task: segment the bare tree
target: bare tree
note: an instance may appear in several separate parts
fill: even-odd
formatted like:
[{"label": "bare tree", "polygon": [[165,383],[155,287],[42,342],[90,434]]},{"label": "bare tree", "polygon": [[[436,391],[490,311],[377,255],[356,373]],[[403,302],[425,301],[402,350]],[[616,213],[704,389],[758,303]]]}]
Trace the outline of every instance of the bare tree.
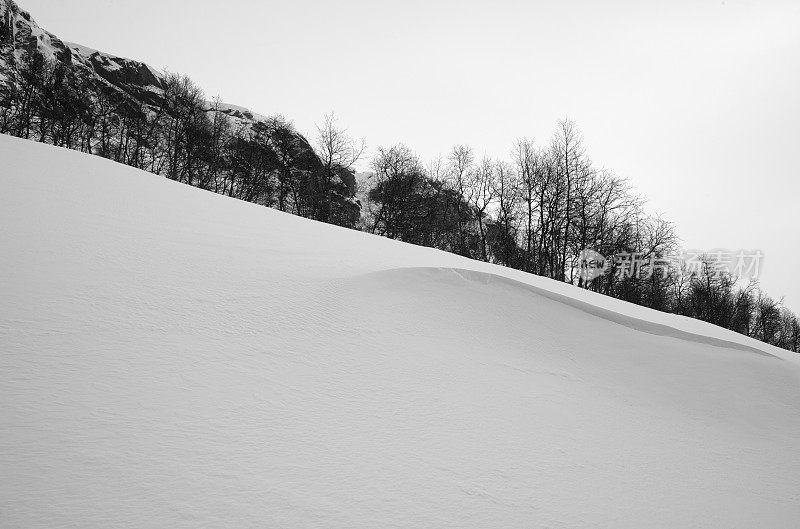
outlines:
[{"label": "bare tree", "polygon": [[470,147],[463,145],[456,145],[452,149],[448,158],[449,186],[463,199],[458,201],[457,208],[457,216],[459,244],[459,254],[469,256],[468,246],[466,241],[467,235],[467,227],[465,223],[465,218],[471,217],[463,209],[463,202],[471,203],[471,194],[473,190],[469,178],[474,166],[474,156]]},{"label": "bare tree", "polygon": [[322,166],[317,177],[314,191],[317,196],[315,212],[315,218],[321,221],[328,222],[332,220],[333,213],[332,209],[333,195],[336,191],[335,183],[337,179],[341,181],[348,174],[352,177],[354,173],[353,167],[362,156],[366,148],[366,141],[363,139],[356,141],[348,133],[346,129],[337,126],[334,114],[330,113],[324,117],[322,124],[317,126],[318,133],[316,151]]},{"label": "bare tree", "polygon": [[519,255],[517,235],[519,224],[518,217],[520,206],[522,187],[518,174],[509,163],[501,161],[496,163],[494,183],[494,194],[496,198],[496,217],[497,245],[500,256],[495,256],[506,266],[512,266],[516,267],[520,264],[518,260]]},{"label": "bare tree", "polygon": [[495,200],[496,184],[495,164],[490,158],[485,158],[468,174],[469,199],[478,225],[481,254],[481,258],[485,261],[489,261],[487,245],[487,231],[486,222],[489,210]]},{"label": "bare tree", "polygon": [[559,191],[563,191],[563,206],[559,222],[558,237],[560,244],[555,262],[559,275],[556,279],[566,280],[567,253],[573,212],[573,203],[575,195],[575,186],[582,171],[584,163],[584,155],[583,140],[574,123],[570,120],[564,119],[558,123],[558,129],[551,143],[551,150],[557,165],[558,174],[563,183],[563,187],[559,185]]},{"label": "bare tree", "polygon": [[513,157],[519,181],[519,196],[525,206],[524,216],[525,220],[525,252],[523,269],[529,271],[535,271],[534,263],[537,257],[535,253],[537,236],[536,225],[536,213],[541,204],[537,201],[539,185],[538,176],[542,175],[539,169],[540,157],[532,140],[524,138],[517,140],[513,150]]}]

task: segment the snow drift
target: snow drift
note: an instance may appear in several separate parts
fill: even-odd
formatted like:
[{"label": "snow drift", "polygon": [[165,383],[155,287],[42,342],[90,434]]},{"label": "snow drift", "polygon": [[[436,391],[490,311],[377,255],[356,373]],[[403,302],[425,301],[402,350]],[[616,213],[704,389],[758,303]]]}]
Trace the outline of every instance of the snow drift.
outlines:
[{"label": "snow drift", "polygon": [[0,136],[0,525],[8,527],[795,527],[800,516],[800,369],[793,355],[703,323],[655,312],[524,273],[326,225],[209,193],[83,154]]}]

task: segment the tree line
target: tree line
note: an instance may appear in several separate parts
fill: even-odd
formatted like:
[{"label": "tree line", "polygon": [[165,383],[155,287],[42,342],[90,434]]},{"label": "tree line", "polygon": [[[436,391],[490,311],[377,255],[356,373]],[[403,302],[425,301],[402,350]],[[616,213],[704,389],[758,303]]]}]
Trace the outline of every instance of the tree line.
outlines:
[{"label": "tree line", "polygon": [[316,149],[281,115],[256,122],[233,119],[223,112],[219,102],[208,103],[200,89],[187,77],[175,74],[164,74],[160,87],[153,87],[152,98],[135,97],[106,82],[85,68],[58,61],[47,61],[39,54],[33,54],[29,60],[0,72],[0,132],[97,155],[190,185],[321,221],[346,226],[355,226],[361,211],[354,198],[355,182],[353,166],[363,150],[338,130],[330,117],[319,130],[320,142]]},{"label": "tree line", "polygon": [[[94,154],[200,188],[310,218],[533,273],[655,309],[700,319],[792,351],[800,351],[800,324],[794,314],[751,282],[746,285],[705,255],[698,269],[688,272],[675,263],[663,265],[664,257],[676,253],[679,243],[673,224],[644,210],[644,201],[626,180],[593,165],[575,123],[561,120],[551,140],[541,146],[528,139],[517,140],[508,159],[477,158],[470,147],[456,144],[447,155],[425,164],[404,144],[378,148],[371,160],[371,176],[359,190],[354,167],[364,154],[364,143],[353,140],[329,115],[321,122],[314,145],[279,115],[262,121],[232,119],[217,101],[208,104],[201,90],[185,76],[165,74],[150,98],[134,97],[79,67],[33,54],[29,60],[0,70],[0,132]],[[610,258],[601,274],[586,274],[586,248],[605,256],[636,255],[636,264]]]},{"label": "tree line", "polygon": [[[800,351],[800,323],[791,311],[762,291],[754,279],[745,284],[713,255],[700,255],[694,267],[669,257],[678,254],[679,241],[673,225],[661,217],[645,213],[643,200],[626,180],[593,165],[574,123],[567,120],[560,122],[551,140],[542,147],[525,138],[517,141],[508,160],[477,159],[469,146],[457,145],[445,156],[426,165],[404,144],[378,149],[372,160],[372,174],[364,202],[363,230],[411,243],[433,247],[547,277],[661,311],[678,314],[706,321],[788,350]],[[610,256],[599,274],[587,274],[586,249],[593,250],[593,255]]]}]

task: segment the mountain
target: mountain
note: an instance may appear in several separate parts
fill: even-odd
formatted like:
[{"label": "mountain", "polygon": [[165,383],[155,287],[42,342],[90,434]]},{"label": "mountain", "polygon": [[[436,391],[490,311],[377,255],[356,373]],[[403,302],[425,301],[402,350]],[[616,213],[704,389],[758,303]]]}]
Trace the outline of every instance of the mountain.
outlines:
[{"label": "mountain", "polygon": [[[165,74],[140,61],[119,57],[81,45],[64,41],[39,26],[28,12],[24,11],[12,0],[0,0],[0,74],[4,68],[30,61],[34,55],[39,55],[49,61],[57,61],[83,70],[93,77],[139,101],[152,105],[160,104],[165,86]],[[244,108],[224,103],[217,107],[209,102],[209,109],[214,108],[238,122],[248,124],[258,121],[263,121],[267,118]]]},{"label": "mountain", "polygon": [[537,276],[308,220],[184,185],[97,157],[0,135],[0,293],[0,525],[11,527],[550,527],[772,527],[796,527],[800,514],[800,368],[796,355],[705,323],[650,310]]}]

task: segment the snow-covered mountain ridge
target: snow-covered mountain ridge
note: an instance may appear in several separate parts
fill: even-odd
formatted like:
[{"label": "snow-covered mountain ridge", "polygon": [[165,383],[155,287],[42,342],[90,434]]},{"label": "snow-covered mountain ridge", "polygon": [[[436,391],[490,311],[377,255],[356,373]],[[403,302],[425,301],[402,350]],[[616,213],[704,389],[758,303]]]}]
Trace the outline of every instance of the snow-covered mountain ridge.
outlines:
[{"label": "snow-covered mountain ridge", "polygon": [[[0,0],[0,75],[3,66],[10,66],[30,59],[33,54],[39,54],[47,61],[57,61],[83,68],[92,75],[139,101],[152,105],[157,105],[163,93],[165,77],[163,73],[140,61],[119,57],[79,44],[67,42],[40,27],[29,13],[21,9],[14,0]],[[222,103],[217,107],[209,101],[209,109],[215,108],[240,123],[248,123],[265,120],[265,117],[239,106]]]}]

